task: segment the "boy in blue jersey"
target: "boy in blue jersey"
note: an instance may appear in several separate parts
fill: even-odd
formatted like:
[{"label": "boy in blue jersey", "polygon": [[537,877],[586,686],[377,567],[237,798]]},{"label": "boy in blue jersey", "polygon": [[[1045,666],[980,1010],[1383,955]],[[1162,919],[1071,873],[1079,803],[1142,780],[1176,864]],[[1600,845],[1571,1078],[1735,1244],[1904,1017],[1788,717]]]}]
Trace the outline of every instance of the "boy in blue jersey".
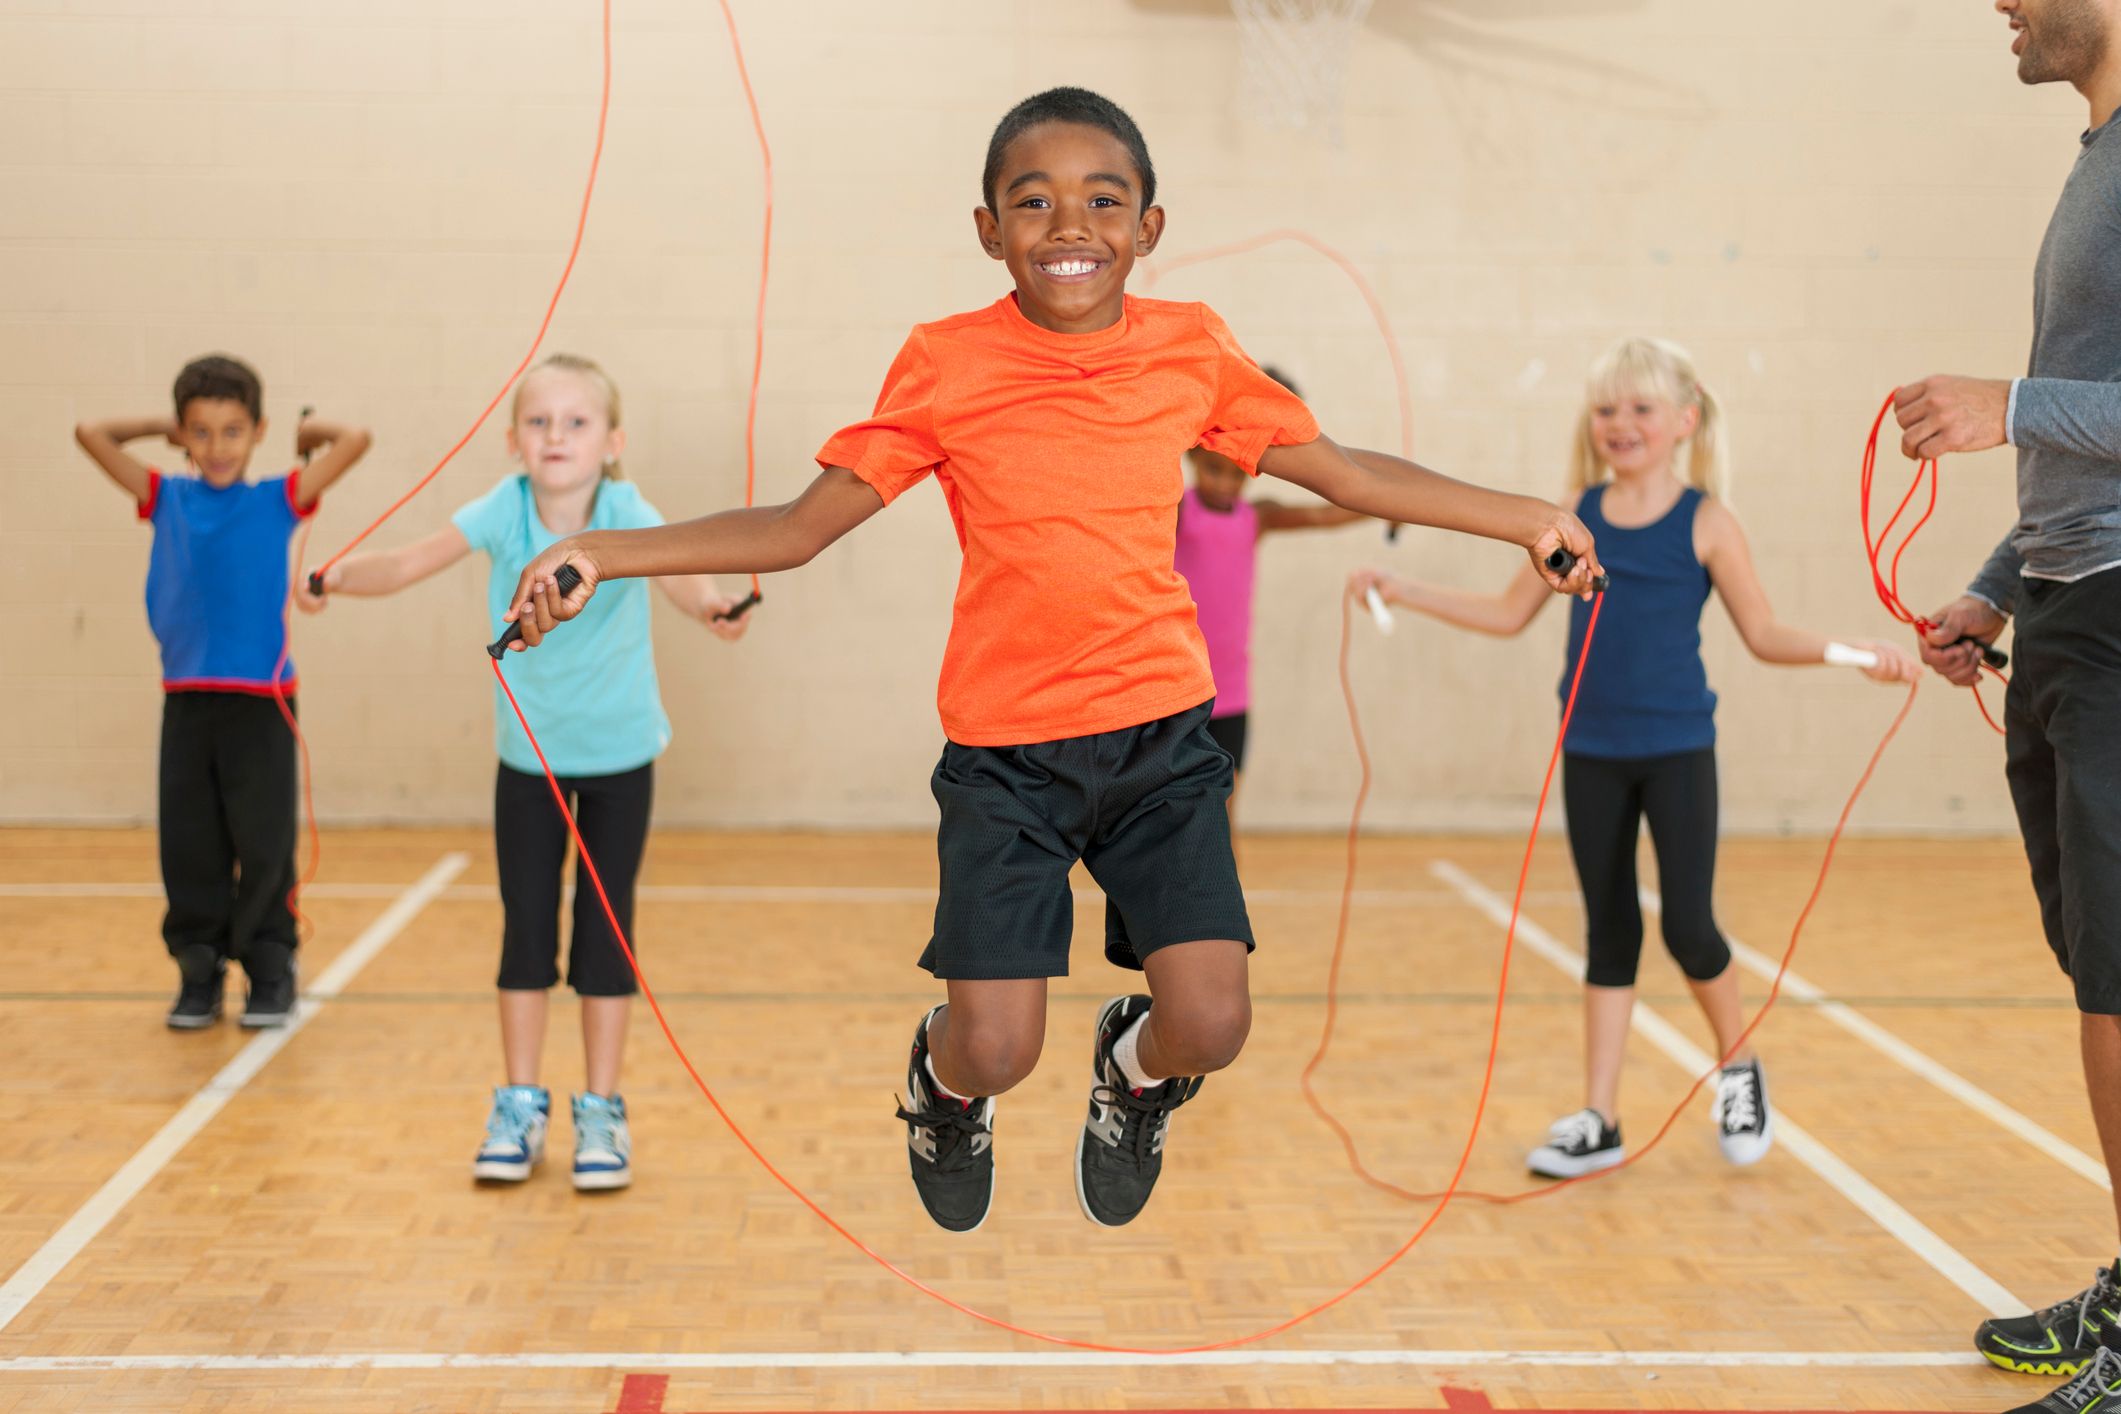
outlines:
[{"label": "boy in blue jersey", "polygon": [[[172,1029],[204,1029],[221,1015],[224,971],[231,957],[241,962],[250,984],[241,1024],[252,1028],[284,1025],[294,1010],[296,926],[289,898],[295,884],[297,748],[281,706],[292,715],[297,677],[285,649],[292,531],[314,510],[321,494],[368,450],[367,431],[306,419],[297,429],[297,452],[314,460],[281,476],[246,482],[245,472],[266,431],[260,380],[247,365],[218,354],[187,363],[173,385],[174,416],[112,419],[78,425],[76,440],[155,528],[145,595],[150,625],[160,645],[165,696],[159,760],[158,825],[167,906],[162,935],[180,971],[180,991],[166,1018]],[[126,452],[125,443],[158,435],[186,454],[190,474],[166,476]]]}]

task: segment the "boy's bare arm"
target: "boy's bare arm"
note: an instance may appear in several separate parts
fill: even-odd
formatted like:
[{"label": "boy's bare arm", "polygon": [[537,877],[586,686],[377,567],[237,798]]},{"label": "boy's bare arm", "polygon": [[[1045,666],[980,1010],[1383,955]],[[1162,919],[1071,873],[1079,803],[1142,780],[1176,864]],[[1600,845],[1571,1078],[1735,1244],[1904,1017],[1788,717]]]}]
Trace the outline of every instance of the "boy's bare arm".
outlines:
[{"label": "boy's bare arm", "polygon": [[1263,499],[1255,502],[1260,533],[1312,528],[1333,528],[1369,518],[1364,513],[1329,504],[1317,505],[1290,505]]},{"label": "boy's bare arm", "polygon": [[[766,573],[799,567],[880,510],[884,503],[878,492],[847,469],[835,467],[821,473],[796,500],[782,505],[731,510],[683,522],[643,529],[591,531],[562,540],[535,559],[522,571],[506,621],[523,624],[521,643],[533,647],[557,624],[578,615],[601,579],[694,574]],[[582,582],[563,599],[556,591],[556,575],[561,565],[573,565]]]},{"label": "boy's bare arm", "polygon": [[323,449],[300,473],[297,482],[300,507],[305,511],[315,506],[323,493],[369,450],[373,438],[366,429],[309,418],[300,423],[297,434],[297,452],[304,455]]},{"label": "boy's bare arm", "polygon": [[[1559,592],[1589,594],[1594,579],[1601,574],[1592,537],[1574,515],[1538,498],[1491,490],[1453,479],[1409,461],[1376,451],[1342,448],[1323,435],[1308,443],[1268,448],[1259,460],[1259,471],[1289,480],[1342,507],[1389,521],[1428,525],[1499,540],[1526,548],[1548,585]],[[1566,575],[1556,574],[1545,562],[1555,550],[1565,550],[1574,561]]]},{"label": "boy's bare arm", "polygon": [[145,504],[148,498],[151,479],[149,468],[124,450],[125,443],[151,436],[160,436],[173,444],[178,430],[175,420],[167,415],[111,419],[77,424],[75,439],[106,474],[138,503]]}]

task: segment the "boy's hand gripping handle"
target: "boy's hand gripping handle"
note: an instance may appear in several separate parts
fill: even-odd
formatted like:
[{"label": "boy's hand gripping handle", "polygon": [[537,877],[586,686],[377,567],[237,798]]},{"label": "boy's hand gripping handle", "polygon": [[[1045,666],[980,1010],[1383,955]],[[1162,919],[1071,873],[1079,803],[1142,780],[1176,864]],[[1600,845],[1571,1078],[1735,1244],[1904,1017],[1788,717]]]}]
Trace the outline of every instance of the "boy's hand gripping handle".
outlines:
[{"label": "boy's hand gripping handle", "polygon": [[[555,573],[555,583],[562,597],[570,594],[581,582],[580,574],[571,565],[563,564]],[[488,646],[487,651],[496,660],[501,658],[511,642],[521,638],[521,627],[519,622],[510,624],[497,640]]]},{"label": "boy's hand gripping handle", "polygon": [[[1573,554],[1564,548],[1557,548],[1546,557],[1545,564],[1548,569],[1560,577],[1566,578],[1577,562]],[[1610,576],[1602,573],[1594,578],[1592,585],[1593,592],[1604,593],[1610,588]]]}]

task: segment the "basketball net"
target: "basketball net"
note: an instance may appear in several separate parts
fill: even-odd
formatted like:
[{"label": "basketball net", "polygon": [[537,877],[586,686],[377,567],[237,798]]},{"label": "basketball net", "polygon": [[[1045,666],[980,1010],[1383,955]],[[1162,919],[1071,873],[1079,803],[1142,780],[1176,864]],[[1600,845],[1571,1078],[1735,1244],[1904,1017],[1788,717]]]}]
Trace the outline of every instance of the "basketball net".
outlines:
[{"label": "basketball net", "polygon": [[1273,128],[1318,133],[1336,147],[1342,143],[1341,115],[1346,72],[1354,36],[1373,0],[1230,0],[1239,25],[1241,65],[1237,105],[1242,115]]}]

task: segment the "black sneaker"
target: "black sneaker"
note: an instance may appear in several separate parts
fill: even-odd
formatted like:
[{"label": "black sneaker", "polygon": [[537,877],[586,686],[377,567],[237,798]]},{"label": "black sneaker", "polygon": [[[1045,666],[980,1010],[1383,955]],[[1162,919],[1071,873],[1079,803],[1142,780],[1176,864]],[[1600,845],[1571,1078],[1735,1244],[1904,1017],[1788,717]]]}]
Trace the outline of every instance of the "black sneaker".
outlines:
[{"label": "black sneaker", "polygon": [[2121,1342],[2121,1282],[2117,1282],[2114,1268],[2100,1267],[2091,1287],[2054,1305],[2026,1316],[1988,1319],[1976,1330],[1975,1349],[1994,1365],[2014,1372],[2055,1376],[2078,1374],[2107,1337]]},{"label": "black sneaker", "polygon": [[291,963],[286,971],[269,974],[263,978],[253,977],[249,980],[246,1004],[238,1024],[248,1029],[263,1029],[285,1026],[294,1015],[297,1005],[297,977]]},{"label": "black sneaker", "polygon": [[2101,1344],[2088,1354],[2080,1371],[2071,1379],[2040,1400],[2014,1408],[2008,1414],[2110,1414],[2121,1407],[2121,1353]]},{"label": "black sneaker", "polygon": [[1716,1095],[1713,1107],[1722,1155],[1731,1163],[1742,1166],[1753,1164],[1766,1155],[1773,1143],[1772,1118],[1765,1092],[1764,1076],[1757,1059],[1719,1069],[1716,1081]]},{"label": "black sneaker", "polygon": [[209,1028],[219,1020],[223,1011],[224,971],[217,965],[210,970],[196,976],[186,975],[180,983],[180,990],[165,1018],[168,1028],[181,1030],[197,1030]]},{"label": "black sneaker", "polygon": [[1075,1188],[1082,1211],[1093,1222],[1112,1228],[1131,1222],[1144,1208],[1160,1174],[1171,1112],[1198,1093],[1202,1077],[1175,1077],[1141,1090],[1132,1086],[1112,1058],[1114,1044],[1150,1007],[1151,997],[1133,994],[1108,1001],[1098,1014],[1093,1053],[1093,1079],[1086,1123],[1078,1139]]},{"label": "black sneaker", "polygon": [[968,1233],[979,1228],[990,1210],[994,1189],[993,1127],[996,1105],[992,1097],[960,1101],[936,1091],[927,1068],[929,1026],[940,1006],[931,1009],[917,1026],[907,1076],[907,1096],[896,1113],[907,1125],[910,1169],[914,1184],[929,1217],[946,1230]]},{"label": "black sneaker", "polygon": [[1608,1124],[1596,1110],[1587,1108],[1556,1121],[1550,1128],[1546,1142],[1531,1151],[1526,1160],[1529,1170],[1539,1176],[1559,1179],[1570,1178],[1616,1166],[1624,1160],[1625,1152],[1618,1123]]}]

